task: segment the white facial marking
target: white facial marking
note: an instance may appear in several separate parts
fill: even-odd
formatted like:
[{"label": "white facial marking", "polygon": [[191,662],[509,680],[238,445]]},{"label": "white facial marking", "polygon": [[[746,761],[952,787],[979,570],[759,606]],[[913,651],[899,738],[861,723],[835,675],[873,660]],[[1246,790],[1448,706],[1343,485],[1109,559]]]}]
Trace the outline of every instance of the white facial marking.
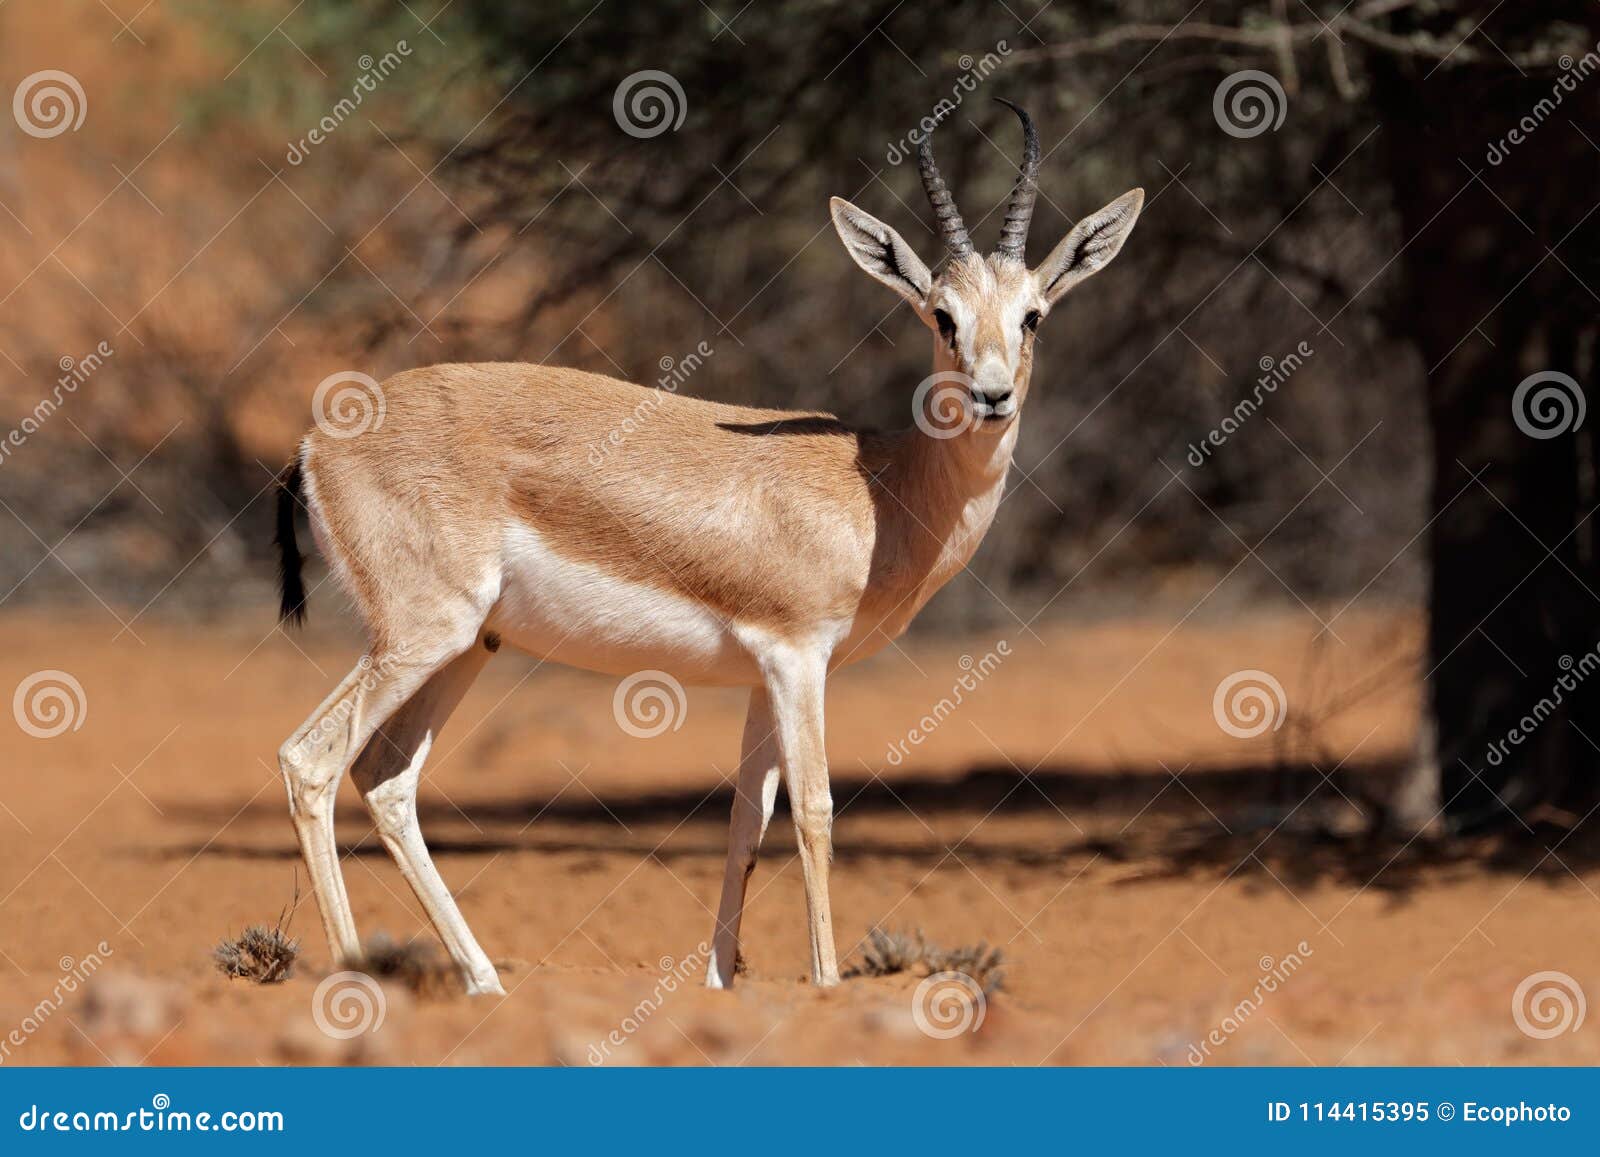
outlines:
[{"label": "white facial marking", "polygon": [[955,324],[956,335],[952,355],[958,370],[971,376],[977,409],[984,418],[1004,420],[1014,415],[1020,407],[1020,376],[1027,336],[1023,322],[1031,310],[1045,311],[1032,275],[1012,276],[1006,270],[998,274],[987,262],[967,265],[953,275],[947,272],[932,298],[930,307],[945,311]]}]

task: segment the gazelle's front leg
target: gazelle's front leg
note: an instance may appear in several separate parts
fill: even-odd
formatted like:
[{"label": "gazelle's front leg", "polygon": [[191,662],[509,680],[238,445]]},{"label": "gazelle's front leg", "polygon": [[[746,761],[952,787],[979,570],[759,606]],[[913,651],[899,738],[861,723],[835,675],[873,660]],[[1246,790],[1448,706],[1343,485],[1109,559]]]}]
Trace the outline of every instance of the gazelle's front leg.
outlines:
[{"label": "gazelle's front leg", "polygon": [[812,983],[821,986],[838,985],[839,977],[831,915],[828,880],[831,857],[832,803],[824,743],[824,695],[828,652],[785,646],[769,656],[762,666],[772,710],[787,791],[794,819],[804,878],[812,956]]},{"label": "gazelle's front leg", "polygon": [[738,959],[740,922],[749,878],[755,866],[758,850],[773,812],[779,776],[779,751],[769,697],[765,689],[757,686],[751,693],[742,743],[736,790],[731,811],[729,845],[710,963],[707,967],[707,987],[731,988]]}]

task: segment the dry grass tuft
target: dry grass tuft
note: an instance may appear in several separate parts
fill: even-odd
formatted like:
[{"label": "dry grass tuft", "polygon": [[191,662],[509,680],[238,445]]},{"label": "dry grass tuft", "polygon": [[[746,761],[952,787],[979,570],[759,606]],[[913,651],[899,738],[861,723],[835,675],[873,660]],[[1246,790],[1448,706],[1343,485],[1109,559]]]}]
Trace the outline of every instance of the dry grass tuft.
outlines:
[{"label": "dry grass tuft", "polygon": [[909,932],[893,932],[875,927],[870,931],[862,949],[860,962],[843,971],[846,978],[884,976],[907,972],[918,972],[925,976],[941,972],[961,972],[972,978],[985,993],[995,992],[1003,986],[1003,953],[982,941],[975,945],[946,949],[931,943],[920,929]]},{"label": "dry grass tuft", "polygon": [[430,941],[399,942],[381,933],[372,937],[365,946],[363,960],[352,967],[381,980],[392,980],[402,985],[419,997],[440,998],[461,995],[464,991],[461,975],[455,964],[441,953]]},{"label": "dry grass tuft", "polygon": [[256,925],[248,926],[238,938],[222,940],[213,950],[213,959],[218,969],[231,978],[247,979],[262,984],[280,983],[290,976],[300,951],[298,942],[288,936],[281,922],[271,927]]},{"label": "dry grass tuft", "polygon": [[1002,988],[1004,980],[1002,951],[983,942],[977,944],[945,950],[931,947],[924,959],[924,966],[930,974],[937,972],[960,972],[970,977],[986,993],[992,994]]},{"label": "dry grass tuft", "polygon": [[928,946],[920,929],[910,933],[891,932],[875,926],[870,930],[862,951],[862,962],[845,970],[845,977],[891,975],[911,970],[927,956]]}]

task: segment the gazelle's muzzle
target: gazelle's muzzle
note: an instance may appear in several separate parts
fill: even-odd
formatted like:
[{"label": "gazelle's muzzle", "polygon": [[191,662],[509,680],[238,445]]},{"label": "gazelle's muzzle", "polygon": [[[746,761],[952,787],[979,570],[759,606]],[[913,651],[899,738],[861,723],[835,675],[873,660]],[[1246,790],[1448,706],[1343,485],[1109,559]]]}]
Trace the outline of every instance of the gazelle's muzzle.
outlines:
[{"label": "gazelle's muzzle", "polygon": [[991,356],[981,362],[972,378],[971,395],[974,416],[984,421],[1002,421],[1011,417],[1017,412],[1017,401],[1013,377],[1009,368],[999,358]]}]

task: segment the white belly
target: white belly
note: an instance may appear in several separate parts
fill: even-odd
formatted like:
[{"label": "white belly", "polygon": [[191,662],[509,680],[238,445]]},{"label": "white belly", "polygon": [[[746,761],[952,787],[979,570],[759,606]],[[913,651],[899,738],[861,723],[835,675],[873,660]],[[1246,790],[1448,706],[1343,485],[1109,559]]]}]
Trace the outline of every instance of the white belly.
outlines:
[{"label": "white belly", "polygon": [[512,646],[544,659],[602,673],[624,675],[647,669],[661,669],[686,682],[716,685],[753,685],[761,679],[756,660],[736,635],[736,626],[706,607],[674,593],[623,579],[595,566],[558,555],[551,550],[536,531],[514,524],[504,534],[504,568],[500,596],[484,624]]}]

